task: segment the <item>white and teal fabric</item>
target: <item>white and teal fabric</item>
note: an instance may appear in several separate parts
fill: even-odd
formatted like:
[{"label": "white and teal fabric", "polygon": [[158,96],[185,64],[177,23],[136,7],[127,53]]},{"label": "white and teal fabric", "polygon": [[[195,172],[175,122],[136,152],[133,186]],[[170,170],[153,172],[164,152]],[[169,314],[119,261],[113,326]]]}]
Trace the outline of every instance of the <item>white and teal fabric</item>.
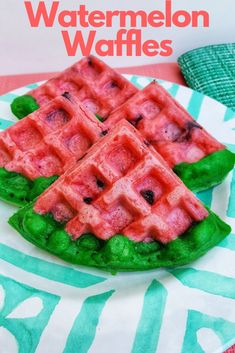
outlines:
[{"label": "white and teal fabric", "polygon": [[[16,209],[12,206],[0,202],[0,353],[7,353],[145,353],[219,353],[235,343],[235,235],[231,234],[221,243],[202,258],[187,266],[171,270],[158,270],[141,273],[126,273],[113,276],[101,271],[69,265],[33,246],[18,235],[7,223],[8,218]],[[235,114],[220,103],[187,88],[167,82],[160,82],[206,129],[235,152]],[[197,195],[227,222],[231,225],[235,234],[235,171],[232,171],[221,185]],[[0,128],[4,129],[15,122],[8,105],[14,97],[25,93],[37,85],[30,85],[0,97]],[[130,80],[140,88],[149,83],[152,79],[128,75]]]}]

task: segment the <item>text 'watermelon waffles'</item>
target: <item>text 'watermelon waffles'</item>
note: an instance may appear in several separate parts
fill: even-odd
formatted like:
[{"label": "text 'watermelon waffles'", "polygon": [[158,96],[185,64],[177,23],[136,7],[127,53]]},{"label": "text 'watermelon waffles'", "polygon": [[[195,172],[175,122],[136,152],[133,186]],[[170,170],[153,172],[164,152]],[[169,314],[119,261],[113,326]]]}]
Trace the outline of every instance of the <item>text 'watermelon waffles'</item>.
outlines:
[{"label": "text 'watermelon waffles'", "polygon": [[122,119],[126,119],[139,130],[146,139],[161,155],[168,164],[178,175],[191,190],[196,191],[204,190],[221,182],[233,167],[235,160],[235,155],[227,149],[207,132],[202,126],[198,124],[180,104],[160,85],[154,81],[141,91],[138,92],[125,103],[114,111],[105,122],[107,128],[114,126]]},{"label": "text 'watermelon waffles'", "polygon": [[18,205],[24,204],[32,200],[53,182],[60,175],[84,155],[93,143],[106,134],[103,124],[92,114],[88,112],[80,102],[69,94],[67,93],[54,99],[41,108],[7,129],[0,134],[0,198]]},{"label": "text 'watermelon waffles'", "polygon": [[202,255],[221,240],[230,232],[230,228],[214,214],[206,209],[196,197],[176,176],[157,152],[151,147],[146,146],[146,142],[134,127],[123,120],[102,139],[93,145],[86,156],[66,172],[37,199],[34,204],[29,205],[22,209],[12,216],[9,222],[16,229],[28,240],[70,262],[103,268],[113,271],[126,270],[141,270],[163,266],[168,266],[184,264]]},{"label": "text 'watermelon waffles'", "polygon": [[102,119],[106,119],[111,112],[113,110],[126,101],[130,97],[138,91],[138,90],[132,83],[128,81],[121,75],[94,56],[90,56],[84,58],[72,66],[48,81],[39,87],[31,91],[26,95],[15,99],[11,105],[12,111],[19,119],[24,117],[40,107],[45,105],[54,98],[67,92],[78,98],[88,110],[97,115]]}]

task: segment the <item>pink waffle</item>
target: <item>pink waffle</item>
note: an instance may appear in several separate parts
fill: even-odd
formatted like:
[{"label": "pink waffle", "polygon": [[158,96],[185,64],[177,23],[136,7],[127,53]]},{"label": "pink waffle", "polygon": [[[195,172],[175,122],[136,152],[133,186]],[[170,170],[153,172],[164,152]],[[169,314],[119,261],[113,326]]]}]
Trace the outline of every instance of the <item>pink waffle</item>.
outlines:
[{"label": "pink waffle", "polygon": [[10,171],[19,172],[30,179],[34,179],[40,176],[48,177],[54,175],[60,175],[80,158],[82,158],[88,148],[102,136],[106,133],[103,126],[94,115],[87,111],[81,103],[76,98],[68,94],[56,98],[41,108],[17,123],[0,134],[0,166],[5,168]]},{"label": "pink waffle", "polygon": [[87,155],[72,168],[68,170],[48,189],[37,199],[34,210],[38,213],[43,214],[50,212],[57,221],[66,222],[66,230],[76,239],[86,232],[91,232],[101,239],[108,239],[119,232],[136,241],[149,241],[154,239],[167,243],[186,231],[194,222],[198,222],[207,217],[208,212],[194,195],[171,170],[158,153],[146,144],[142,137],[135,128],[123,120],[102,139],[97,142],[89,151]]},{"label": "pink waffle", "polygon": [[112,111],[124,102],[138,91],[138,89],[114,70],[97,58],[93,56],[89,56],[84,58],[57,76],[51,79],[41,86],[29,92],[28,94],[34,97],[39,105],[42,106],[55,97],[67,92],[78,98],[85,106],[89,110],[105,119],[107,118]]},{"label": "pink waffle", "polygon": [[141,91],[138,92],[125,103],[114,111],[105,122],[107,127],[115,126],[117,122],[122,119],[126,119],[136,127],[146,139],[162,156],[168,163],[171,168],[177,164],[184,162],[192,163],[212,153],[225,148],[225,146],[220,143],[215,139],[200,126],[189,114],[164,88],[154,81]]}]

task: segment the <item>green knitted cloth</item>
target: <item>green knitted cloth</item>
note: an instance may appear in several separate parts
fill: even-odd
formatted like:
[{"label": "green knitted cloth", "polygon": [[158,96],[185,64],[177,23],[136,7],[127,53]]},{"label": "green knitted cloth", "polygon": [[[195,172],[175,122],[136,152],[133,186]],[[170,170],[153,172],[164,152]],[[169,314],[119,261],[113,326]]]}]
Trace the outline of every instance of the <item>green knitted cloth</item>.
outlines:
[{"label": "green knitted cloth", "polygon": [[235,43],[229,44],[211,45],[204,47],[195,49],[185,53],[178,58],[178,62],[187,83],[190,87],[219,101],[229,107],[235,110]]}]

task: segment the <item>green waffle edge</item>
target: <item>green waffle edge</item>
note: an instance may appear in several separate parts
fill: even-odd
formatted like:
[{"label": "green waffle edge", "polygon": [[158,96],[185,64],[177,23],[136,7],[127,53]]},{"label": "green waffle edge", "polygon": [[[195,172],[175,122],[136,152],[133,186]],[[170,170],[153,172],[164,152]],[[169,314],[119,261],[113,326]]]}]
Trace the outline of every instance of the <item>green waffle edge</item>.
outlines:
[{"label": "green waffle edge", "polygon": [[2,167],[0,170],[0,199],[16,206],[20,207],[25,205],[36,198],[38,196],[54,182],[59,176],[52,176],[48,178],[44,177],[39,177],[32,181],[27,178],[19,173],[8,171]]},{"label": "green waffle edge", "polygon": [[39,247],[64,260],[73,264],[94,267],[113,273],[124,271],[137,271],[148,270],[163,267],[173,267],[187,264],[197,259],[225,238],[230,233],[231,228],[209,209],[209,216],[201,222],[194,225],[186,232],[176,239],[165,245],[156,241],[149,243],[141,242],[137,243],[120,234],[118,234],[106,241],[97,238],[91,234],[85,234],[76,240],[72,240],[68,234],[64,229],[64,225],[55,221],[51,214],[41,215],[34,212],[33,208],[34,204],[31,203],[22,208],[11,217],[8,222],[16,230],[28,241]]},{"label": "green waffle edge", "polygon": [[173,170],[190,190],[197,192],[205,190],[214,186],[222,182],[229,172],[233,169],[235,161],[235,154],[227,149],[224,149],[213,153],[194,163],[181,163],[175,166]]},{"label": "green waffle edge", "polygon": [[19,119],[21,119],[25,117],[30,114],[36,110],[40,107],[37,102],[32,96],[28,95],[24,95],[18,97],[13,100],[10,106],[11,108],[12,113]]}]

